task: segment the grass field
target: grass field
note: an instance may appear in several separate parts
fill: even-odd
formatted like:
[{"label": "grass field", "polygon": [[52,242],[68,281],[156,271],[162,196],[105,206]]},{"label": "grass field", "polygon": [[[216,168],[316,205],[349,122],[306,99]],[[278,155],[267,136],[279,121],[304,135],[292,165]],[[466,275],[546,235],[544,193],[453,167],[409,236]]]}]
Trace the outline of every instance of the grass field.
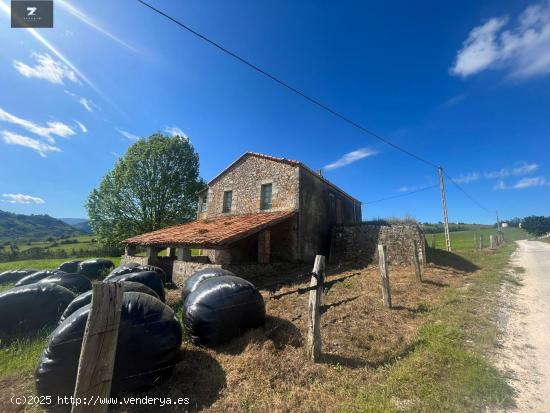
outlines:
[{"label": "grass field", "polygon": [[[483,239],[484,247],[488,247],[490,235],[496,235],[497,231],[495,227],[489,229],[482,229],[466,231],[459,231],[450,233],[452,251],[453,250],[464,252],[476,249],[475,248],[474,237],[478,238],[483,234]],[[506,240],[512,241],[529,238],[527,232],[519,228],[503,228],[503,233]],[[443,232],[436,234],[436,249],[445,249],[445,237]],[[432,235],[427,233],[426,239],[430,247],[432,244]]]},{"label": "grass field", "polygon": [[[71,260],[74,258],[60,258],[58,259],[49,259],[27,260],[4,262],[0,262],[0,272],[6,271],[6,270],[30,268],[39,270],[46,269],[54,269],[58,267],[62,263],[69,260]],[[95,258],[105,258],[109,259],[114,262],[115,266],[118,266],[120,263],[120,257],[92,257]],[[78,258],[81,260],[84,260],[88,258]]]},{"label": "grass field", "polygon": [[[84,235],[82,236],[76,236],[63,239],[58,239],[51,241],[30,241],[17,243],[17,246],[20,251],[24,251],[33,248],[42,248],[53,251],[64,250],[68,252],[74,249],[76,250],[83,249],[87,250],[97,248],[97,243],[94,236],[90,235]],[[0,249],[9,250],[9,246],[1,245]],[[62,242],[68,240],[73,241],[70,243],[62,244]]]}]

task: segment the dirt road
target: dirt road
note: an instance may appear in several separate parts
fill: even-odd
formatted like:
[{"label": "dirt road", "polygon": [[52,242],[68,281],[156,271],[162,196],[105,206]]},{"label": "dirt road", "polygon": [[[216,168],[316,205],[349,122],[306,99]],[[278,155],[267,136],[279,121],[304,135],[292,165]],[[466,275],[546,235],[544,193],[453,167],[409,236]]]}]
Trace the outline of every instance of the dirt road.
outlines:
[{"label": "dirt road", "polygon": [[499,365],[509,374],[510,382],[517,392],[515,412],[550,412],[550,244],[536,241],[518,241],[519,247],[512,259],[512,265],[524,268],[525,272],[519,275],[520,282],[515,286],[509,284],[503,288],[501,316],[499,322],[501,331],[500,344],[501,348],[497,356]]}]

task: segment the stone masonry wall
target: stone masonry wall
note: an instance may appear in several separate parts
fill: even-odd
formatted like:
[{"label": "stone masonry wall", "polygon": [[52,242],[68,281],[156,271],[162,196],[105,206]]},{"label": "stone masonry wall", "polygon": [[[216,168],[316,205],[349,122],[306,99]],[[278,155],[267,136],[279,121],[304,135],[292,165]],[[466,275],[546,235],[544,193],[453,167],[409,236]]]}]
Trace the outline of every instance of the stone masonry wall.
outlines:
[{"label": "stone masonry wall", "polygon": [[298,197],[299,175],[299,167],[254,156],[247,156],[240,163],[234,166],[217,180],[208,189],[208,207],[207,211],[199,214],[199,219],[216,217],[224,214],[222,210],[224,191],[232,191],[232,205],[231,214],[242,214],[260,212],[260,200],[261,184],[272,183],[272,211],[298,209],[299,203]]},{"label": "stone masonry wall", "polygon": [[378,261],[378,254],[377,245],[380,243],[387,246],[388,264],[393,265],[412,265],[413,240],[416,240],[419,247],[419,257],[421,262],[426,262],[426,244],[424,234],[419,225],[396,225],[388,226],[366,225],[351,225],[334,227],[331,252],[331,263],[337,263],[343,261],[349,261],[370,263]]}]

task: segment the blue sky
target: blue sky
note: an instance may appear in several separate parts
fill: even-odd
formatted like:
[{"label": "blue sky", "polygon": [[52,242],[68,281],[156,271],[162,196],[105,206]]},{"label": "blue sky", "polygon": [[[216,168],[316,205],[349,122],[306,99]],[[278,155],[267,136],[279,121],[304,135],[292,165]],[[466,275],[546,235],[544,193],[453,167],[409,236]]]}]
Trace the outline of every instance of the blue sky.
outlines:
[{"label": "blue sky", "polygon": [[[437,171],[383,144],[284,89],[134,1],[55,2],[55,29],[9,29],[9,2],[0,1],[0,209],[23,213],[46,213],[58,217],[85,217],[84,199],[137,136],[147,136],[156,131],[185,132],[201,156],[201,175],[208,180],[247,150],[300,160],[314,169],[324,168],[324,175],[363,202],[401,194],[437,183]],[[550,213],[550,2],[497,1],[429,2],[370,2],[289,1],[243,2],[150,0],[152,4],[345,115],[424,158],[440,164],[477,200],[491,210],[498,209],[502,218]],[[422,221],[441,221],[440,194],[434,189],[385,202],[363,205],[364,218],[411,215]],[[447,182],[450,221],[494,222],[494,215],[480,208]]]}]

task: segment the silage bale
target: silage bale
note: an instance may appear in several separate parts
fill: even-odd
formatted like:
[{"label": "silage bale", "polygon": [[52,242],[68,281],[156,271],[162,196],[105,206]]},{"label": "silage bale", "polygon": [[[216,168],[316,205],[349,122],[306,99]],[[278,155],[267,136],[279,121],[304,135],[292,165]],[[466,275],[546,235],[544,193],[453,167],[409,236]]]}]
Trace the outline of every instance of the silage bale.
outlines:
[{"label": "silage bale", "polygon": [[[72,314],[76,311],[82,307],[91,303],[92,295],[92,291],[87,291],[74,299],[67,307],[63,313],[60,319],[60,323],[62,322]],[[153,296],[153,297],[158,298],[158,295],[151,289],[145,285],[137,282],[127,281],[121,282],[122,286],[123,292],[138,292]]]},{"label": "silage bale", "polygon": [[16,287],[0,294],[0,335],[5,337],[20,334],[25,334],[34,333],[44,327],[55,324],[65,309],[76,296],[68,289],[59,285],[44,283],[35,283]]},{"label": "silage bale", "polygon": [[71,274],[65,273],[57,274],[45,278],[39,281],[39,283],[51,283],[63,286],[78,295],[90,290],[91,290],[92,286],[90,279],[89,279],[83,275],[75,273]]},{"label": "silage bale", "polygon": [[161,301],[165,302],[165,293],[163,284],[159,276],[155,272],[151,271],[140,271],[142,272],[124,274],[117,276],[111,277],[105,280],[106,282],[127,281],[131,281],[140,283],[145,285],[152,289],[158,296]]},{"label": "silage bale", "polygon": [[97,279],[102,277],[105,273],[107,271],[114,267],[114,263],[110,260],[101,258],[96,258],[83,261],[79,264],[78,273],[82,274],[86,276],[91,279]]},{"label": "silage bale", "polygon": [[16,287],[25,285],[29,285],[38,282],[43,279],[51,276],[56,275],[56,272],[49,270],[44,270],[40,271],[37,271],[26,276],[19,280],[15,285]]},{"label": "silage bale", "polygon": [[[134,392],[146,390],[160,383],[171,375],[174,367],[178,360],[182,337],[181,325],[170,307],[150,295],[134,292],[128,292],[123,294],[123,300],[111,391],[113,395],[123,392]],[[84,331],[91,305],[86,305],[75,312],[59,325],[52,335],[35,372],[36,393],[41,396],[51,396],[54,401],[59,396],[73,396]]]},{"label": "silage bale", "polygon": [[73,260],[69,261],[66,261],[59,265],[58,269],[67,273],[77,273],[79,268],[79,264],[82,262],[79,260]]},{"label": "silage bale", "polygon": [[16,283],[25,277],[38,271],[34,269],[19,269],[15,270],[8,270],[0,273],[0,285],[3,285],[12,283]]},{"label": "silage bale", "polygon": [[226,276],[235,276],[232,272],[221,268],[215,267],[209,267],[194,272],[185,282],[181,292],[182,303],[184,303],[188,296],[205,280],[213,277]]},{"label": "silage bale", "polygon": [[259,327],[265,323],[265,304],[262,296],[253,284],[241,278],[233,276],[212,277],[201,282],[198,286],[186,299],[183,310],[184,325],[191,338],[195,343],[207,346],[215,346],[228,341],[242,334],[245,330]]}]

